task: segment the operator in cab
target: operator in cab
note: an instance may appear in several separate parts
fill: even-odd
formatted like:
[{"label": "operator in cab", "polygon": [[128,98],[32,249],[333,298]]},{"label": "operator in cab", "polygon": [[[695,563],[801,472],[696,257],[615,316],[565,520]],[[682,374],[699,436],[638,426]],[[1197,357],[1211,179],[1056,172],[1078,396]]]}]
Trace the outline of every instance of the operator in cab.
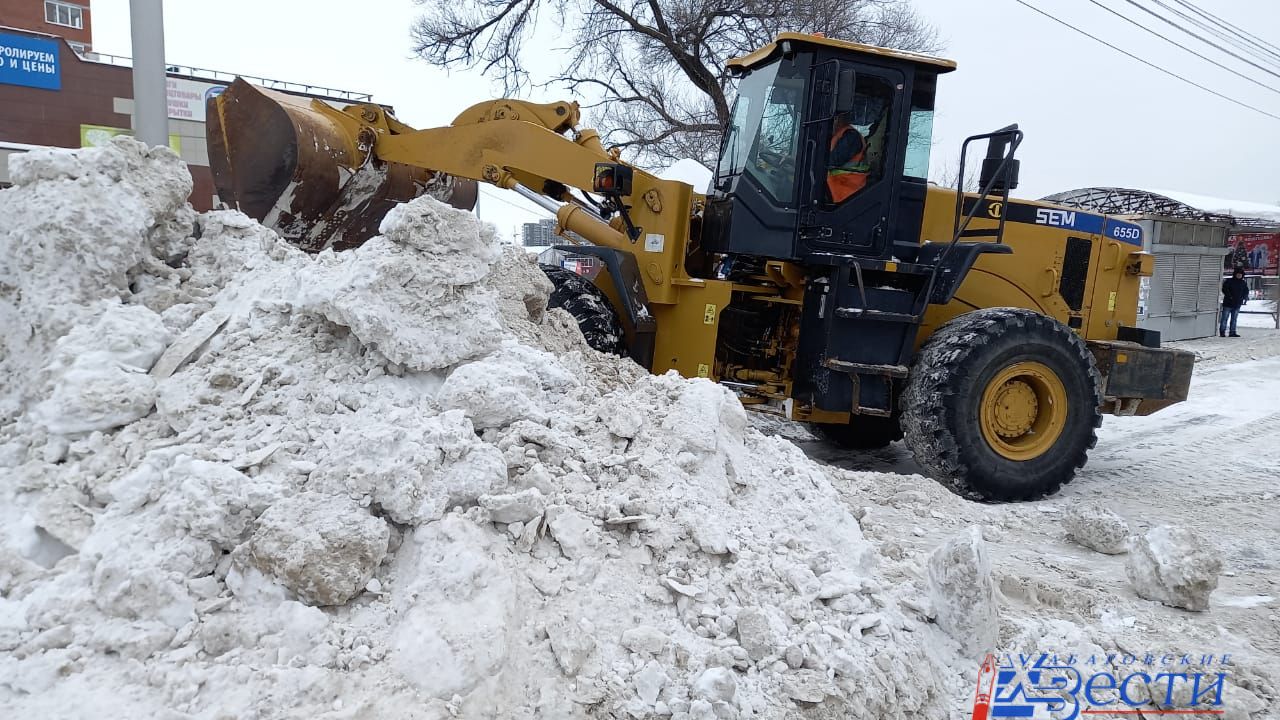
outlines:
[{"label": "operator in cab", "polygon": [[834,130],[830,143],[828,162],[827,183],[832,202],[838,204],[857,193],[866,186],[871,167],[867,159],[868,144],[862,134],[854,127],[848,114],[843,112],[834,119]]}]

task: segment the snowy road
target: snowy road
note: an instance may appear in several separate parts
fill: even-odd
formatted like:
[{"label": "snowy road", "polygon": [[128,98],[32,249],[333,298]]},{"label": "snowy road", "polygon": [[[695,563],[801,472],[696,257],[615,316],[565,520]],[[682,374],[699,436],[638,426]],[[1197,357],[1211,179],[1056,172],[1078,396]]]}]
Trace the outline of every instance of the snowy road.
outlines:
[{"label": "snowy road", "polygon": [[[775,431],[790,437],[812,457],[832,467],[835,483],[850,506],[864,513],[863,528],[888,558],[920,558],[970,524],[984,526],[1006,617],[1018,623],[1049,618],[1068,620],[1086,628],[1107,627],[1113,638],[1140,647],[1174,645],[1208,653],[1229,646],[1258,666],[1280,666],[1280,436],[1280,331],[1242,326],[1242,338],[1209,338],[1175,344],[1198,354],[1190,400],[1142,419],[1107,417],[1088,463],[1060,493],[1043,501],[1013,505],[990,505],[963,500],[923,477],[900,443],[873,453],[849,453],[815,441],[800,426],[782,426]],[[1186,525],[1210,541],[1224,556],[1224,572],[1207,613],[1189,613],[1137,598],[1125,575],[1125,557],[1096,554],[1067,540],[1059,519],[1065,506],[1075,500],[1097,501],[1127,518],[1134,533],[1162,524]],[[894,473],[899,480],[889,482],[881,473]]]}]

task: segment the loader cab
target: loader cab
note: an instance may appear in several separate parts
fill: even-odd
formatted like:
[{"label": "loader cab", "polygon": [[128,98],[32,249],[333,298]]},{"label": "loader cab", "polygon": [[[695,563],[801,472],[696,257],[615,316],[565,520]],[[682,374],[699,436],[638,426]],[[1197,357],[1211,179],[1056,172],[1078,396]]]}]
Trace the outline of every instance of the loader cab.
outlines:
[{"label": "loader cab", "polygon": [[703,248],[732,257],[783,259],[810,264],[832,264],[831,258],[853,256],[871,258],[913,260],[917,252],[925,198],[937,75],[955,68],[949,61],[802,34],[786,33],[751,55],[729,62],[730,70],[740,75],[738,93],[726,128],[704,220]]}]

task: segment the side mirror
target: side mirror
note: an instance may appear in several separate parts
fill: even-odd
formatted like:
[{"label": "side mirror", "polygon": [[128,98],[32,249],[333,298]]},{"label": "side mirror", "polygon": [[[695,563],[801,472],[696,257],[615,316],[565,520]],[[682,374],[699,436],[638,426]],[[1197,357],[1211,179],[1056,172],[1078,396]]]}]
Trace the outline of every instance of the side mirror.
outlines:
[{"label": "side mirror", "polygon": [[851,69],[840,69],[837,76],[834,114],[853,112],[854,107],[855,85],[856,73]]},{"label": "side mirror", "polygon": [[631,167],[618,163],[596,163],[594,167],[592,191],[597,194],[609,196],[629,196],[632,190],[633,172]]},{"label": "side mirror", "polygon": [[1014,133],[1017,129],[1017,125],[1005,129],[1011,132],[1000,131],[989,139],[986,155],[982,164],[979,182],[979,187],[986,188],[990,184],[991,192],[1001,192],[1018,188],[1020,161],[1014,158],[1009,159],[999,177],[996,174],[1007,153],[1008,147],[1013,140]]}]

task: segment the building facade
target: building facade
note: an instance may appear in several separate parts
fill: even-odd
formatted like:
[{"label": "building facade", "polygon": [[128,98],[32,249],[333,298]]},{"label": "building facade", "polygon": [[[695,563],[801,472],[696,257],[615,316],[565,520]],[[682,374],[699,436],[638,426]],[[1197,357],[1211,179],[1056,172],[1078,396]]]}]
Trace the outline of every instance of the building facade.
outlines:
[{"label": "building facade", "polygon": [[1224,223],[1155,216],[1129,216],[1131,220],[1144,228],[1144,250],[1155,255],[1154,274],[1149,278],[1141,278],[1138,324],[1142,328],[1160,331],[1162,341],[1181,340],[1215,335],[1221,298],[1220,291],[1224,258],[1228,252],[1226,239],[1229,227]]},{"label": "building facade", "polygon": [[556,221],[552,219],[544,219],[533,223],[524,223],[522,227],[522,245],[526,247],[547,247],[566,241],[555,234]]},{"label": "building facade", "polygon": [[81,54],[92,50],[91,13],[91,1],[69,2],[65,0],[0,0],[0,29],[7,28],[22,29],[61,37],[77,52]]},{"label": "building facade", "polygon": [[[4,12],[0,30],[0,188],[8,184],[7,156],[39,147],[88,147],[104,143],[113,135],[133,133],[132,69],[129,59],[86,50],[79,53],[72,44],[70,31],[76,31],[76,42],[90,49],[88,4],[75,5],[80,15],[61,14],[60,6],[72,6],[64,2],[46,3],[60,8],[45,8],[33,0],[0,0]],[[218,205],[209,162],[205,136],[205,109],[207,100],[221,92],[236,76],[218,71],[170,65],[166,76],[170,145],[187,164],[195,184],[189,202],[200,212]],[[370,101],[370,95],[247,76],[250,82],[294,95],[315,98],[337,106]],[[11,25],[25,19],[28,25],[68,32],[64,37],[32,28],[16,28]],[[65,27],[45,21],[46,11],[58,20],[81,24],[83,28]]]}]

